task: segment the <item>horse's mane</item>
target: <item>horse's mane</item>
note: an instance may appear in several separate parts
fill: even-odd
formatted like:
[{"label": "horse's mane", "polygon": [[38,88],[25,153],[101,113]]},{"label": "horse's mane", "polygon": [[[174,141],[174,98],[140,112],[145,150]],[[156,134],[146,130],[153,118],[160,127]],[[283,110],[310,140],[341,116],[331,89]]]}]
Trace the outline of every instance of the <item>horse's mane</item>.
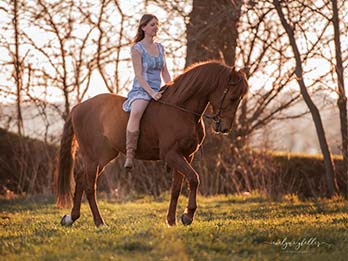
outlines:
[{"label": "horse's mane", "polygon": [[169,83],[167,83],[168,90],[166,92],[163,98],[167,101],[176,104],[183,104],[187,100],[193,95],[199,93],[207,92],[217,84],[222,84],[227,85],[228,82],[234,69],[233,67],[230,67],[220,62],[212,60],[214,61],[207,61],[193,64],[185,69],[183,73],[179,75],[175,78]]}]

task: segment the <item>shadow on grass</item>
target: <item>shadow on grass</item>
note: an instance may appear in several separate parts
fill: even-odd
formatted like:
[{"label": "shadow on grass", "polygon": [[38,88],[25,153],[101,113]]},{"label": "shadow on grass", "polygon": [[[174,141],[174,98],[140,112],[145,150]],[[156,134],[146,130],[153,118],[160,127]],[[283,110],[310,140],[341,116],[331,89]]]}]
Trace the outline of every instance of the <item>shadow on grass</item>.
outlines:
[{"label": "shadow on grass", "polygon": [[235,204],[235,203],[239,204],[243,204],[258,203],[271,202],[272,200],[264,196],[247,196],[245,197],[241,196],[241,197],[236,196],[235,198],[225,199],[218,199],[216,200],[216,204]]},{"label": "shadow on grass", "polygon": [[0,199],[0,212],[17,212],[31,210],[35,210],[42,209],[46,208],[55,204],[55,199],[53,195],[41,195],[39,194],[34,196],[20,197],[13,199]]},{"label": "shadow on grass", "polygon": [[[250,219],[259,220],[273,218],[295,217],[301,215],[330,215],[342,213],[347,213],[348,207],[340,205],[340,206],[332,204],[332,202],[311,202],[291,203],[285,201],[282,203],[265,199],[261,197],[259,198],[253,198],[241,200],[237,199],[217,200],[215,204],[204,205],[200,207],[200,216],[204,222],[219,219],[227,219],[232,220],[241,219]],[[256,203],[248,206],[247,203]],[[216,209],[221,209],[217,213]]]}]

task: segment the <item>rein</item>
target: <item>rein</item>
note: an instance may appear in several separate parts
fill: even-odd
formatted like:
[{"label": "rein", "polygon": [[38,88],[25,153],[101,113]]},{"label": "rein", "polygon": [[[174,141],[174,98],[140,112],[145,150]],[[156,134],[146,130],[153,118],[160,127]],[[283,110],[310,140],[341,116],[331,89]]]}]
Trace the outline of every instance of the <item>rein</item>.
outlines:
[{"label": "rein", "polygon": [[[238,81],[234,82],[233,83],[231,79],[228,84],[228,85],[225,89],[222,96],[219,106],[218,111],[214,114],[210,115],[206,113],[203,114],[195,112],[186,108],[174,104],[159,100],[157,102],[177,109],[185,112],[190,113],[194,115],[208,119],[214,120],[215,123],[217,127],[221,124],[221,120],[222,106],[226,96],[231,86],[236,86],[240,81],[241,83],[242,77],[239,77]],[[166,91],[166,90],[168,87],[166,86],[164,91]]]}]

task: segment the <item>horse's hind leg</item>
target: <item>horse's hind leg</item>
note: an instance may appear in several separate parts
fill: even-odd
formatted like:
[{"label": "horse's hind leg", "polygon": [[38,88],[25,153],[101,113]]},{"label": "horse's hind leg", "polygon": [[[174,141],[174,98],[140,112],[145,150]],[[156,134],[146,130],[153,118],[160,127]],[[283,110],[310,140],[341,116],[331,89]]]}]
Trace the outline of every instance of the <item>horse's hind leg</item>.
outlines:
[{"label": "horse's hind leg", "polygon": [[61,221],[61,225],[64,226],[71,226],[80,216],[80,210],[82,197],[84,189],[84,177],[83,173],[79,173],[77,176],[76,181],[74,196],[73,201],[73,209],[72,207],[71,215],[64,215]]},{"label": "horse's hind leg", "polygon": [[103,225],[105,225],[104,221],[101,216],[96,200],[96,182],[98,177],[102,172],[105,166],[114,158],[118,157],[118,152],[113,149],[108,141],[104,137],[101,149],[98,153],[99,157],[98,161],[87,158],[85,162],[86,163],[85,170],[85,191],[88,202],[93,215],[94,222],[97,227]]},{"label": "horse's hind leg", "polygon": [[85,171],[85,191],[88,202],[93,215],[94,222],[97,227],[105,224],[101,216],[96,200],[96,184],[97,176],[98,170],[97,172],[98,165],[92,161],[88,161],[86,162]]},{"label": "horse's hind leg", "polygon": [[79,173],[76,180],[75,190],[73,202],[73,206],[71,214],[71,217],[73,222],[77,220],[80,216],[80,212],[81,204],[84,188],[84,177],[83,173]]}]

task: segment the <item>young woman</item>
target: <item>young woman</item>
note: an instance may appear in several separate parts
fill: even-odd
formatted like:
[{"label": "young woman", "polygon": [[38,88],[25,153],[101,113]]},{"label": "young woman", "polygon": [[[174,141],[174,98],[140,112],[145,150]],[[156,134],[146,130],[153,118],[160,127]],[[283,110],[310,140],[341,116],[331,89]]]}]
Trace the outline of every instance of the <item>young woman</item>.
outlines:
[{"label": "young woman", "polygon": [[139,135],[140,122],[143,114],[148,104],[151,99],[158,100],[161,98],[161,92],[159,92],[161,83],[161,75],[165,83],[169,82],[171,79],[166,65],[164,48],[161,44],[154,41],[159,26],[157,17],[151,14],[144,14],[140,20],[136,36],[133,42],[134,44],[131,49],[131,54],[135,76],[132,88],[128,94],[127,99],[123,105],[123,110],[130,113],[129,121],[127,125],[126,144],[126,159],[124,167],[127,168],[132,168]]}]

